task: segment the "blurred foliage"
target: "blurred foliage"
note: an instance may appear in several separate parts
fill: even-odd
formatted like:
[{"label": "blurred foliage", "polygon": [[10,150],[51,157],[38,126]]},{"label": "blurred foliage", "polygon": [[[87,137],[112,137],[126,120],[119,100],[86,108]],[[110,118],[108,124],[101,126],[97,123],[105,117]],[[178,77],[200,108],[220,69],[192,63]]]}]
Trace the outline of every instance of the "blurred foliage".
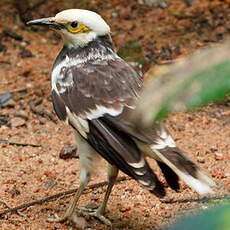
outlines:
[{"label": "blurred foliage", "polygon": [[215,65],[197,74],[192,75],[187,79],[183,83],[179,88],[177,88],[173,94],[169,95],[167,99],[163,102],[161,107],[156,115],[155,120],[159,120],[164,117],[168,115],[171,111],[173,106],[177,103],[183,99],[184,103],[180,105],[181,109],[185,108],[185,110],[191,110],[197,107],[203,106],[208,104],[211,102],[218,102],[223,100],[229,95],[230,91],[230,60],[226,60]]},{"label": "blurred foliage", "polygon": [[197,214],[193,216],[186,217],[179,221],[172,227],[167,228],[164,230],[230,230],[230,204],[226,204],[219,207],[210,209],[201,213]]},{"label": "blurred foliage", "polygon": [[151,69],[149,74],[147,73],[149,81],[144,90],[137,105],[137,108],[132,115],[138,127],[150,128],[153,124],[153,123],[162,119],[171,113],[185,111],[189,111],[195,108],[224,100],[230,93],[230,53],[229,55],[230,45],[229,41],[224,43],[224,44],[204,49],[196,53],[189,57],[184,59],[179,62],[169,66],[162,66],[163,71],[157,71],[163,74],[158,75],[157,77]]}]

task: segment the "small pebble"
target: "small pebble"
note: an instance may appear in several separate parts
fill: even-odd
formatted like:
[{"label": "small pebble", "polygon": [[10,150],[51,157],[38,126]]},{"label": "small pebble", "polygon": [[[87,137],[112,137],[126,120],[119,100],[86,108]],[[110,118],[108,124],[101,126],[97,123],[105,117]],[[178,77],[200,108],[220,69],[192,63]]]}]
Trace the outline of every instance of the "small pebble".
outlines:
[{"label": "small pebble", "polygon": [[0,104],[3,108],[4,107],[8,106],[8,104],[12,99],[12,94],[10,93],[3,93],[5,94],[0,94]]},{"label": "small pebble", "polygon": [[217,152],[216,151],[215,156],[220,157],[224,156],[223,155],[222,153]]},{"label": "small pebble", "polygon": [[12,128],[13,127],[19,127],[25,125],[25,120],[21,118],[17,117],[13,118],[12,118],[10,122]]},{"label": "small pebble", "polygon": [[40,119],[39,117],[39,122],[42,126],[43,125],[46,123],[46,118],[41,117]]},{"label": "small pebble", "polygon": [[21,58],[26,58],[33,57],[33,55],[31,51],[27,49],[24,49],[21,53]]},{"label": "small pebble", "polygon": [[99,192],[96,188],[93,192],[95,194],[97,194]]},{"label": "small pebble", "polygon": [[46,189],[50,189],[56,185],[56,180],[52,179],[49,180],[44,183],[40,185],[42,186],[40,187],[45,187]]},{"label": "small pebble", "polygon": [[218,160],[222,160],[223,158],[223,154],[219,152],[216,152],[215,155],[215,159]]},{"label": "small pebble", "polygon": [[130,216],[129,212],[124,212],[123,215],[124,217],[129,218],[130,218]]},{"label": "small pebble", "polygon": [[77,152],[77,148],[76,146],[68,145],[66,146],[65,146],[60,150],[59,157],[62,159],[79,158],[79,154]]},{"label": "small pebble", "polygon": [[213,153],[217,151],[217,150],[213,145],[210,149],[212,153],[213,151]]},{"label": "small pebble", "polygon": [[43,163],[43,160],[39,158],[38,161],[38,163],[41,163],[39,164]]},{"label": "small pebble", "polygon": [[197,158],[197,162],[201,163],[205,163],[205,161],[204,157],[198,156]]},{"label": "small pebble", "polygon": [[27,47],[27,43],[24,41],[23,40],[20,44],[22,48],[23,46],[23,48]]},{"label": "small pebble", "polygon": [[41,42],[45,44],[46,42],[47,44],[47,39],[43,38],[42,37]]},{"label": "small pebble", "polygon": [[56,159],[52,157],[50,160],[51,163],[55,163],[56,161]]},{"label": "small pebble", "polygon": [[150,213],[148,212],[146,212],[144,216],[146,217],[150,217]]}]

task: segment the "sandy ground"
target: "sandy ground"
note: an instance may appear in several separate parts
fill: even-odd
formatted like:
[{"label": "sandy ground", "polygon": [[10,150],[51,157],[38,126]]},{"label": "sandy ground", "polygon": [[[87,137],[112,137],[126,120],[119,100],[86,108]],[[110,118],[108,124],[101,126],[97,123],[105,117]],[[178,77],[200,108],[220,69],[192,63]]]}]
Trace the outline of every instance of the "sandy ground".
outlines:
[{"label": "sandy ground", "polygon": [[[0,3],[0,32],[7,28],[23,37],[20,42],[9,36],[3,36],[0,41],[7,49],[0,53],[0,93],[12,92],[13,100],[9,106],[0,109],[0,116],[8,119],[8,123],[0,125],[0,139],[14,142],[34,144],[40,147],[10,145],[5,143],[0,143],[0,212],[6,209],[4,203],[11,207],[16,206],[64,191],[79,187],[79,159],[60,159],[59,154],[64,146],[75,145],[71,129],[59,121],[55,124],[47,115],[43,116],[33,113],[29,104],[40,98],[44,98],[36,109],[43,109],[56,119],[50,99],[50,72],[52,64],[62,45],[59,39],[52,32],[41,29],[36,32],[27,29],[17,21],[16,12],[10,1],[4,1],[5,4]],[[118,49],[124,42],[132,40],[141,40],[143,47],[143,54],[155,57],[159,65],[190,53],[199,48],[220,40],[229,36],[230,11],[228,1],[194,1],[195,5],[191,7],[187,7],[182,0],[171,1],[168,9],[152,9],[138,5],[135,1],[104,1],[100,0],[90,1],[47,1],[47,2],[33,11],[34,18],[51,16],[64,8],[88,8],[101,13],[111,26],[113,38]],[[230,192],[230,101],[222,104],[206,107],[190,113],[182,113],[169,116],[165,122],[179,147],[186,151],[190,157],[216,181],[220,183],[224,188],[218,189],[217,195]],[[183,210],[194,205],[193,202],[168,204],[163,203],[157,198],[141,187],[133,180],[129,179],[116,184],[110,198],[106,215],[114,224],[114,229],[158,229],[168,223],[172,218]],[[69,195],[54,200],[22,210],[21,214],[11,213],[3,216],[0,220],[0,229],[77,229],[70,222],[61,223],[48,223],[46,219],[57,214],[62,215],[72,199]],[[79,205],[83,206],[94,203],[98,206],[103,198],[106,187],[99,187],[94,190],[89,189],[82,195]],[[174,199],[199,197],[181,181],[181,188],[179,193],[174,192],[165,184],[167,192],[166,198]],[[110,229],[94,218],[87,217],[86,222],[81,219],[81,225],[88,229]],[[106,180],[106,171],[105,162],[99,162],[98,171],[92,179],[91,185]],[[162,53],[168,47],[179,47],[180,52],[171,52],[167,55],[153,56]],[[165,181],[153,161],[150,161],[151,167],[155,169],[159,176],[160,180]]]}]

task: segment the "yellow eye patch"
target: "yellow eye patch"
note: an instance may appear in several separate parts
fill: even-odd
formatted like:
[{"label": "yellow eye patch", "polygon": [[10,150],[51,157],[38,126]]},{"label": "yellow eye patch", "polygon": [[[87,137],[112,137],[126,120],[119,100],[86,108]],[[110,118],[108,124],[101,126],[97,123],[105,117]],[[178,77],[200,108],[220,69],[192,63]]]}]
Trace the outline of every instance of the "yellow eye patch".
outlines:
[{"label": "yellow eye patch", "polygon": [[78,23],[78,26],[76,28],[72,27],[72,24],[68,24],[67,26],[67,30],[72,33],[74,34],[81,33],[89,33],[91,30],[87,27],[84,25],[80,23]]}]

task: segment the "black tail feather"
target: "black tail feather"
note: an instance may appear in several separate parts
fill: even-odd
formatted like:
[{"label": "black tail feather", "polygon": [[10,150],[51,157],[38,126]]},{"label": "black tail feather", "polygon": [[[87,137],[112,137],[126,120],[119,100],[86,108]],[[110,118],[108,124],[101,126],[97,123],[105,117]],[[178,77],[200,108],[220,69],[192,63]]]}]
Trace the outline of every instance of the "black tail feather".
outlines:
[{"label": "black tail feather", "polygon": [[163,173],[166,180],[168,184],[173,190],[178,191],[180,188],[179,181],[178,183],[179,179],[179,178],[175,172],[169,167],[164,163],[157,161],[158,164],[161,169],[162,173]]}]

